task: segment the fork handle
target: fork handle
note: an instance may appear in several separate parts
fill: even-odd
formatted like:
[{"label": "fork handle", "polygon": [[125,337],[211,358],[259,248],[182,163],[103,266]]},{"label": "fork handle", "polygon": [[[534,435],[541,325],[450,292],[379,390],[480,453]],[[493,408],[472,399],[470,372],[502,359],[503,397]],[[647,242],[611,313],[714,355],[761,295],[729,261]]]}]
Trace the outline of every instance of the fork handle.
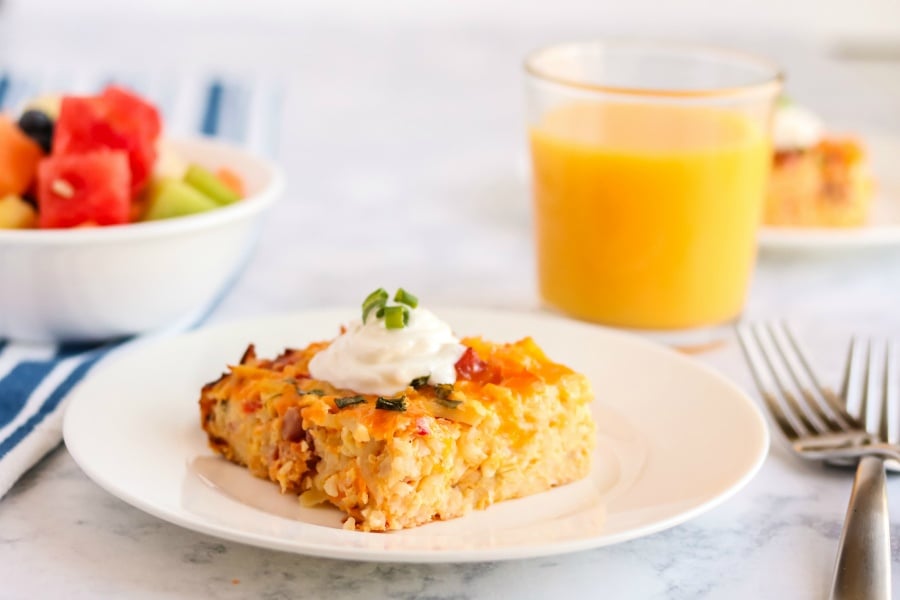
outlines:
[{"label": "fork handle", "polygon": [[885,469],[883,459],[875,457],[863,457],[858,465],[839,546],[831,596],[832,600],[891,600],[891,555]]}]

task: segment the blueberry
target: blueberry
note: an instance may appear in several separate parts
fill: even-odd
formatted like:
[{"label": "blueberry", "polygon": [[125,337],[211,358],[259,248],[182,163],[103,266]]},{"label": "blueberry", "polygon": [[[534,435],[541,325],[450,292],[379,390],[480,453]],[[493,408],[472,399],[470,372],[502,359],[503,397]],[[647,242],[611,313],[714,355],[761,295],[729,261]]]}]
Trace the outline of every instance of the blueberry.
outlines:
[{"label": "blueberry", "polygon": [[18,123],[20,128],[27,133],[42,133],[51,132],[53,128],[53,120],[47,114],[39,110],[31,109],[24,112],[21,116]]},{"label": "blueberry", "polygon": [[51,133],[29,136],[41,147],[45,154],[49,154],[51,153],[53,137]]},{"label": "blueberry", "polygon": [[19,128],[28,136],[41,146],[45,153],[49,153],[52,145],[54,122],[47,114],[39,110],[28,110],[23,113],[18,122]]}]

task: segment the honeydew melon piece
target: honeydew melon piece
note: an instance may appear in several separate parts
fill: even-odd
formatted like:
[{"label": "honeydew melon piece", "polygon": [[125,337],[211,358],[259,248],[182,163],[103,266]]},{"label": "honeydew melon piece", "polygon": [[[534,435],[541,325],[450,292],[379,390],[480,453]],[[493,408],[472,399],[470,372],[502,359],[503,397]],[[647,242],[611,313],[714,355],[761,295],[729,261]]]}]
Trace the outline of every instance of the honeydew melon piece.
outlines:
[{"label": "honeydew melon piece", "polygon": [[146,198],[148,204],[144,219],[150,221],[190,215],[205,212],[220,207],[217,203],[191,186],[180,180],[172,178],[164,178],[152,182]]},{"label": "honeydew melon piece", "polygon": [[188,168],[183,181],[221,205],[227,205],[240,200],[240,195],[238,194],[218,178],[215,174],[196,164],[192,164]]}]

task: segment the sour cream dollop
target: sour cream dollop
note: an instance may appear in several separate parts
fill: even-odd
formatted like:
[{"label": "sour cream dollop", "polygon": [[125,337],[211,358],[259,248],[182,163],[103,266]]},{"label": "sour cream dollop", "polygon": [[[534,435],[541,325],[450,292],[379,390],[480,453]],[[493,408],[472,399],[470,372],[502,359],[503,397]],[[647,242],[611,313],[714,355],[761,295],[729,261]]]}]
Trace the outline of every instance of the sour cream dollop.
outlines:
[{"label": "sour cream dollop", "polygon": [[776,150],[784,150],[805,149],[816,145],[823,138],[824,126],[821,120],[812,112],[802,107],[792,104],[777,108],[774,118],[773,142]]},{"label": "sour cream dollop", "polygon": [[309,371],[313,378],[329,382],[336,387],[363,393],[387,396],[402,392],[413,379],[428,376],[430,384],[453,384],[456,380],[455,365],[466,349],[453,334],[451,327],[425,308],[410,309],[408,325],[399,329],[387,329],[383,320],[370,315],[366,323],[355,321],[324,350],[315,355],[309,363]]}]

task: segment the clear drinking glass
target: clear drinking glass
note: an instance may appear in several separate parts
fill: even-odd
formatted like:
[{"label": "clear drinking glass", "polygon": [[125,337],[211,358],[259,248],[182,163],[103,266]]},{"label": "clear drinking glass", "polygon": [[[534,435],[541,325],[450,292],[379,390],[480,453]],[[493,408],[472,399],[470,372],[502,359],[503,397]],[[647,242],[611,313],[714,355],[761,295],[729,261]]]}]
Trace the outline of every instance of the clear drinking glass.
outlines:
[{"label": "clear drinking glass", "polygon": [[601,41],[553,46],[533,53],[526,62],[539,290],[545,304],[577,318],[624,327],[657,330],[685,329],[724,323],[737,317],[742,310],[755,260],[756,239],[771,160],[770,121],[782,80],[780,70],[765,60],[735,52],[673,43],[633,41]]}]

